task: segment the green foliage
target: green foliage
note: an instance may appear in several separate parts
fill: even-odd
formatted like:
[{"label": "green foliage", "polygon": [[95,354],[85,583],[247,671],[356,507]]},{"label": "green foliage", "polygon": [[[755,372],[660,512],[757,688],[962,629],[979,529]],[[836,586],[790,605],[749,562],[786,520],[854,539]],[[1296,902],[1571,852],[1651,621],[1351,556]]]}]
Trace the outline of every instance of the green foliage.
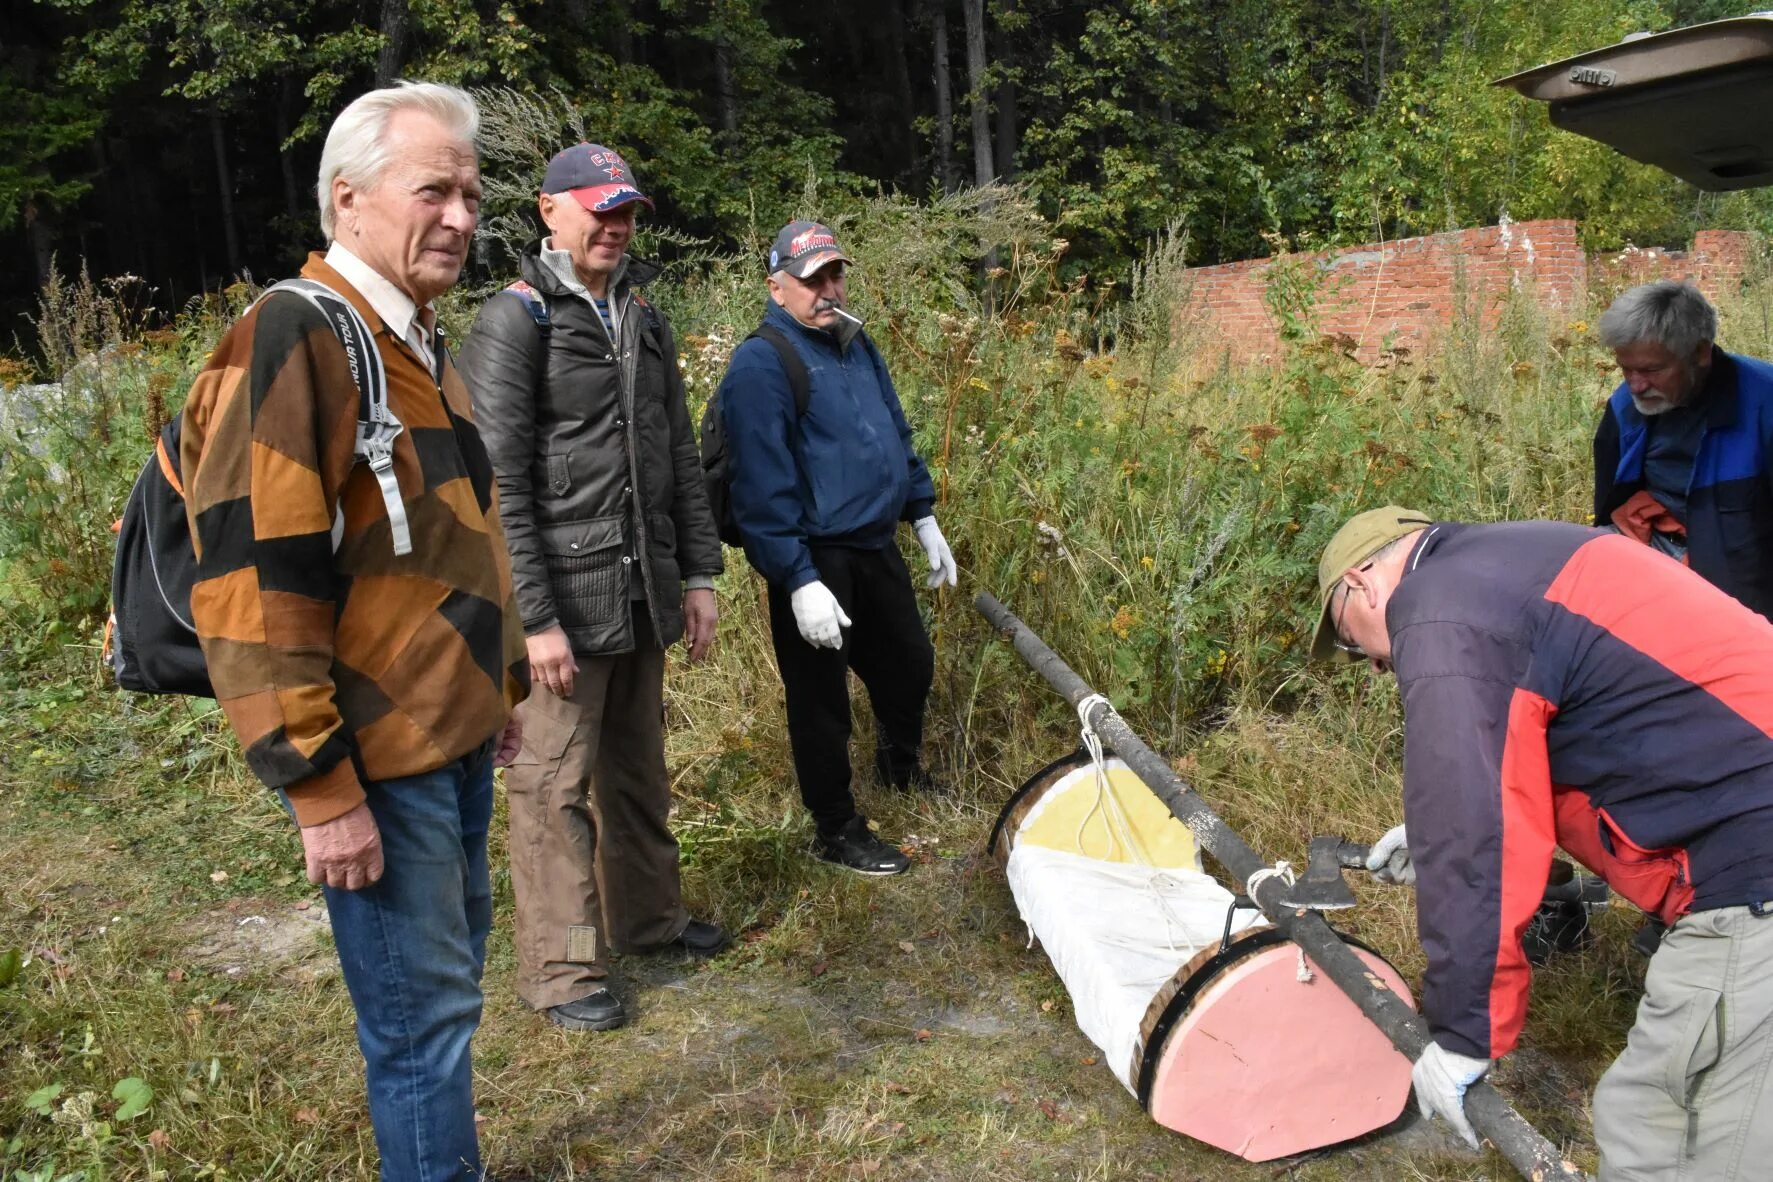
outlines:
[{"label": "green foliage", "polygon": [[46,93],[39,87],[25,84],[10,71],[0,67],[0,108],[10,113],[0,127],[0,231],[53,209],[72,205],[90,189],[91,180],[85,164],[73,163],[75,151],[88,143],[104,118],[86,96]]},{"label": "green foliage", "polygon": [[117,1082],[111,1092],[112,1098],[120,1102],[113,1116],[116,1121],[128,1121],[148,1110],[154,1100],[154,1091],[144,1080],[136,1076],[129,1076]]},{"label": "green foliage", "polygon": [[56,274],[42,294],[37,322],[39,351],[52,382],[11,388],[0,424],[0,568],[11,582],[31,589],[29,594],[0,600],[24,645],[61,642],[100,619],[108,603],[114,522],[160,428],[179,405],[198,359],[179,332],[150,332],[139,280],[95,281],[83,271],[71,281]]}]

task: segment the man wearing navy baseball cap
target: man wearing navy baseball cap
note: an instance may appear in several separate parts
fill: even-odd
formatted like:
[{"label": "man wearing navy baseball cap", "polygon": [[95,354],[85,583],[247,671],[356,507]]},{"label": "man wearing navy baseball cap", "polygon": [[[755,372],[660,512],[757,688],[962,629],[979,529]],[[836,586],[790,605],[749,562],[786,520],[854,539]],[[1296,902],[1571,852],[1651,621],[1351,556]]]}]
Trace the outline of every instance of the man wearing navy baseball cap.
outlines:
[{"label": "man wearing navy baseball cap", "polygon": [[534,688],[524,712],[530,742],[507,774],[520,997],[567,1029],[611,1029],[625,1021],[623,1005],[606,984],[608,953],[669,950],[711,956],[729,942],[719,926],[689,918],[681,899],[678,846],[667,824],[671,796],[662,729],[665,650],[684,637],[690,661],[701,660],[715,636],[714,577],[723,569],[721,548],[703,485],[670,326],[639,290],[658,271],[627,254],[639,208],[652,209],[627,159],[606,146],[582,142],[557,154],[547,166],[537,205],[550,234],[521,259],[523,279],[485,304],[464,347],[461,360],[495,471]]},{"label": "man wearing navy baseball cap", "polygon": [[935,493],[885,364],[847,304],[845,269],[852,263],[828,225],[796,220],[780,230],[765,260],[771,301],[759,330],[736,350],[715,399],[727,447],[730,520],[751,564],[767,580],[772,640],[784,686],[792,752],[801,795],[816,824],[819,857],[848,869],[873,876],[902,873],[910,865],[904,853],[874,834],[851,793],[849,670],[855,670],[868,692],[876,723],[875,773],[882,785],[901,790],[934,787],[921,759],[925,703],[933,678],[934,656],[895,536],[899,521],[911,522],[930,566],[929,587],[957,584],[955,561],[932,513]]}]

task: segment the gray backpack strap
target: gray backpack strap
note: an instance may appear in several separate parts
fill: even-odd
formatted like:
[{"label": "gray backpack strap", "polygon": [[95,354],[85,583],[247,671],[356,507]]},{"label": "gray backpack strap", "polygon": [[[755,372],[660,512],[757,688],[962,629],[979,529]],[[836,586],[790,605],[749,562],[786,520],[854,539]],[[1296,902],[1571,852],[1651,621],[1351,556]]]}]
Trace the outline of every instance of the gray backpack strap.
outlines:
[{"label": "gray backpack strap", "polygon": [[[261,295],[261,299],[275,292],[287,292],[301,296],[322,312],[342,345],[360,394],[354,456],[368,465],[377,478],[389,520],[394,553],[402,556],[412,552],[410,525],[394,469],[393,444],[404,428],[388,405],[386,372],[370,328],[350,301],[323,283],[305,278],[280,281]],[[335,553],[343,539],[342,505],[335,510],[332,534]]]}]

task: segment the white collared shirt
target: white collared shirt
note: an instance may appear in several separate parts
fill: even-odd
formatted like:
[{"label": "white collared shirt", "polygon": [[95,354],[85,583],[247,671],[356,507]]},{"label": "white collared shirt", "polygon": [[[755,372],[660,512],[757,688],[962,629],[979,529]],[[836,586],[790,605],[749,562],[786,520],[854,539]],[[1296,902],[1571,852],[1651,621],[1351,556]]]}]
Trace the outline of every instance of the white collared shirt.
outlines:
[{"label": "white collared shirt", "polygon": [[401,290],[340,243],[334,240],[325,256],[325,261],[362,295],[391,332],[410,346],[425,365],[428,372],[435,373],[436,361],[427,325],[434,324],[434,314],[429,305],[421,309]]}]

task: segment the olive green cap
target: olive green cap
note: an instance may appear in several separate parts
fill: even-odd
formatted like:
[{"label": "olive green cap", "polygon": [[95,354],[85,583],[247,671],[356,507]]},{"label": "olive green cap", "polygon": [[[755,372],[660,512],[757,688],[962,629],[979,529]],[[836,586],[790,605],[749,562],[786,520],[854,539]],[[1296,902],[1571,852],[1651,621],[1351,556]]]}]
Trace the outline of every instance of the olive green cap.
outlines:
[{"label": "olive green cap", "polygon": [[1319,619],[1310,654],[1312,660],[1339,660],[1351,662],[1360,659],[1336,647],[1336,637],[1330,609],[1332,592],[1344,573],[1359,566],[1391,542],[1433,524],[1433,519],[1420,512],[1397,506],[1387,506],[1358,514],[1345,523],[1326,545],[1318,570],[1320,606]]}]

